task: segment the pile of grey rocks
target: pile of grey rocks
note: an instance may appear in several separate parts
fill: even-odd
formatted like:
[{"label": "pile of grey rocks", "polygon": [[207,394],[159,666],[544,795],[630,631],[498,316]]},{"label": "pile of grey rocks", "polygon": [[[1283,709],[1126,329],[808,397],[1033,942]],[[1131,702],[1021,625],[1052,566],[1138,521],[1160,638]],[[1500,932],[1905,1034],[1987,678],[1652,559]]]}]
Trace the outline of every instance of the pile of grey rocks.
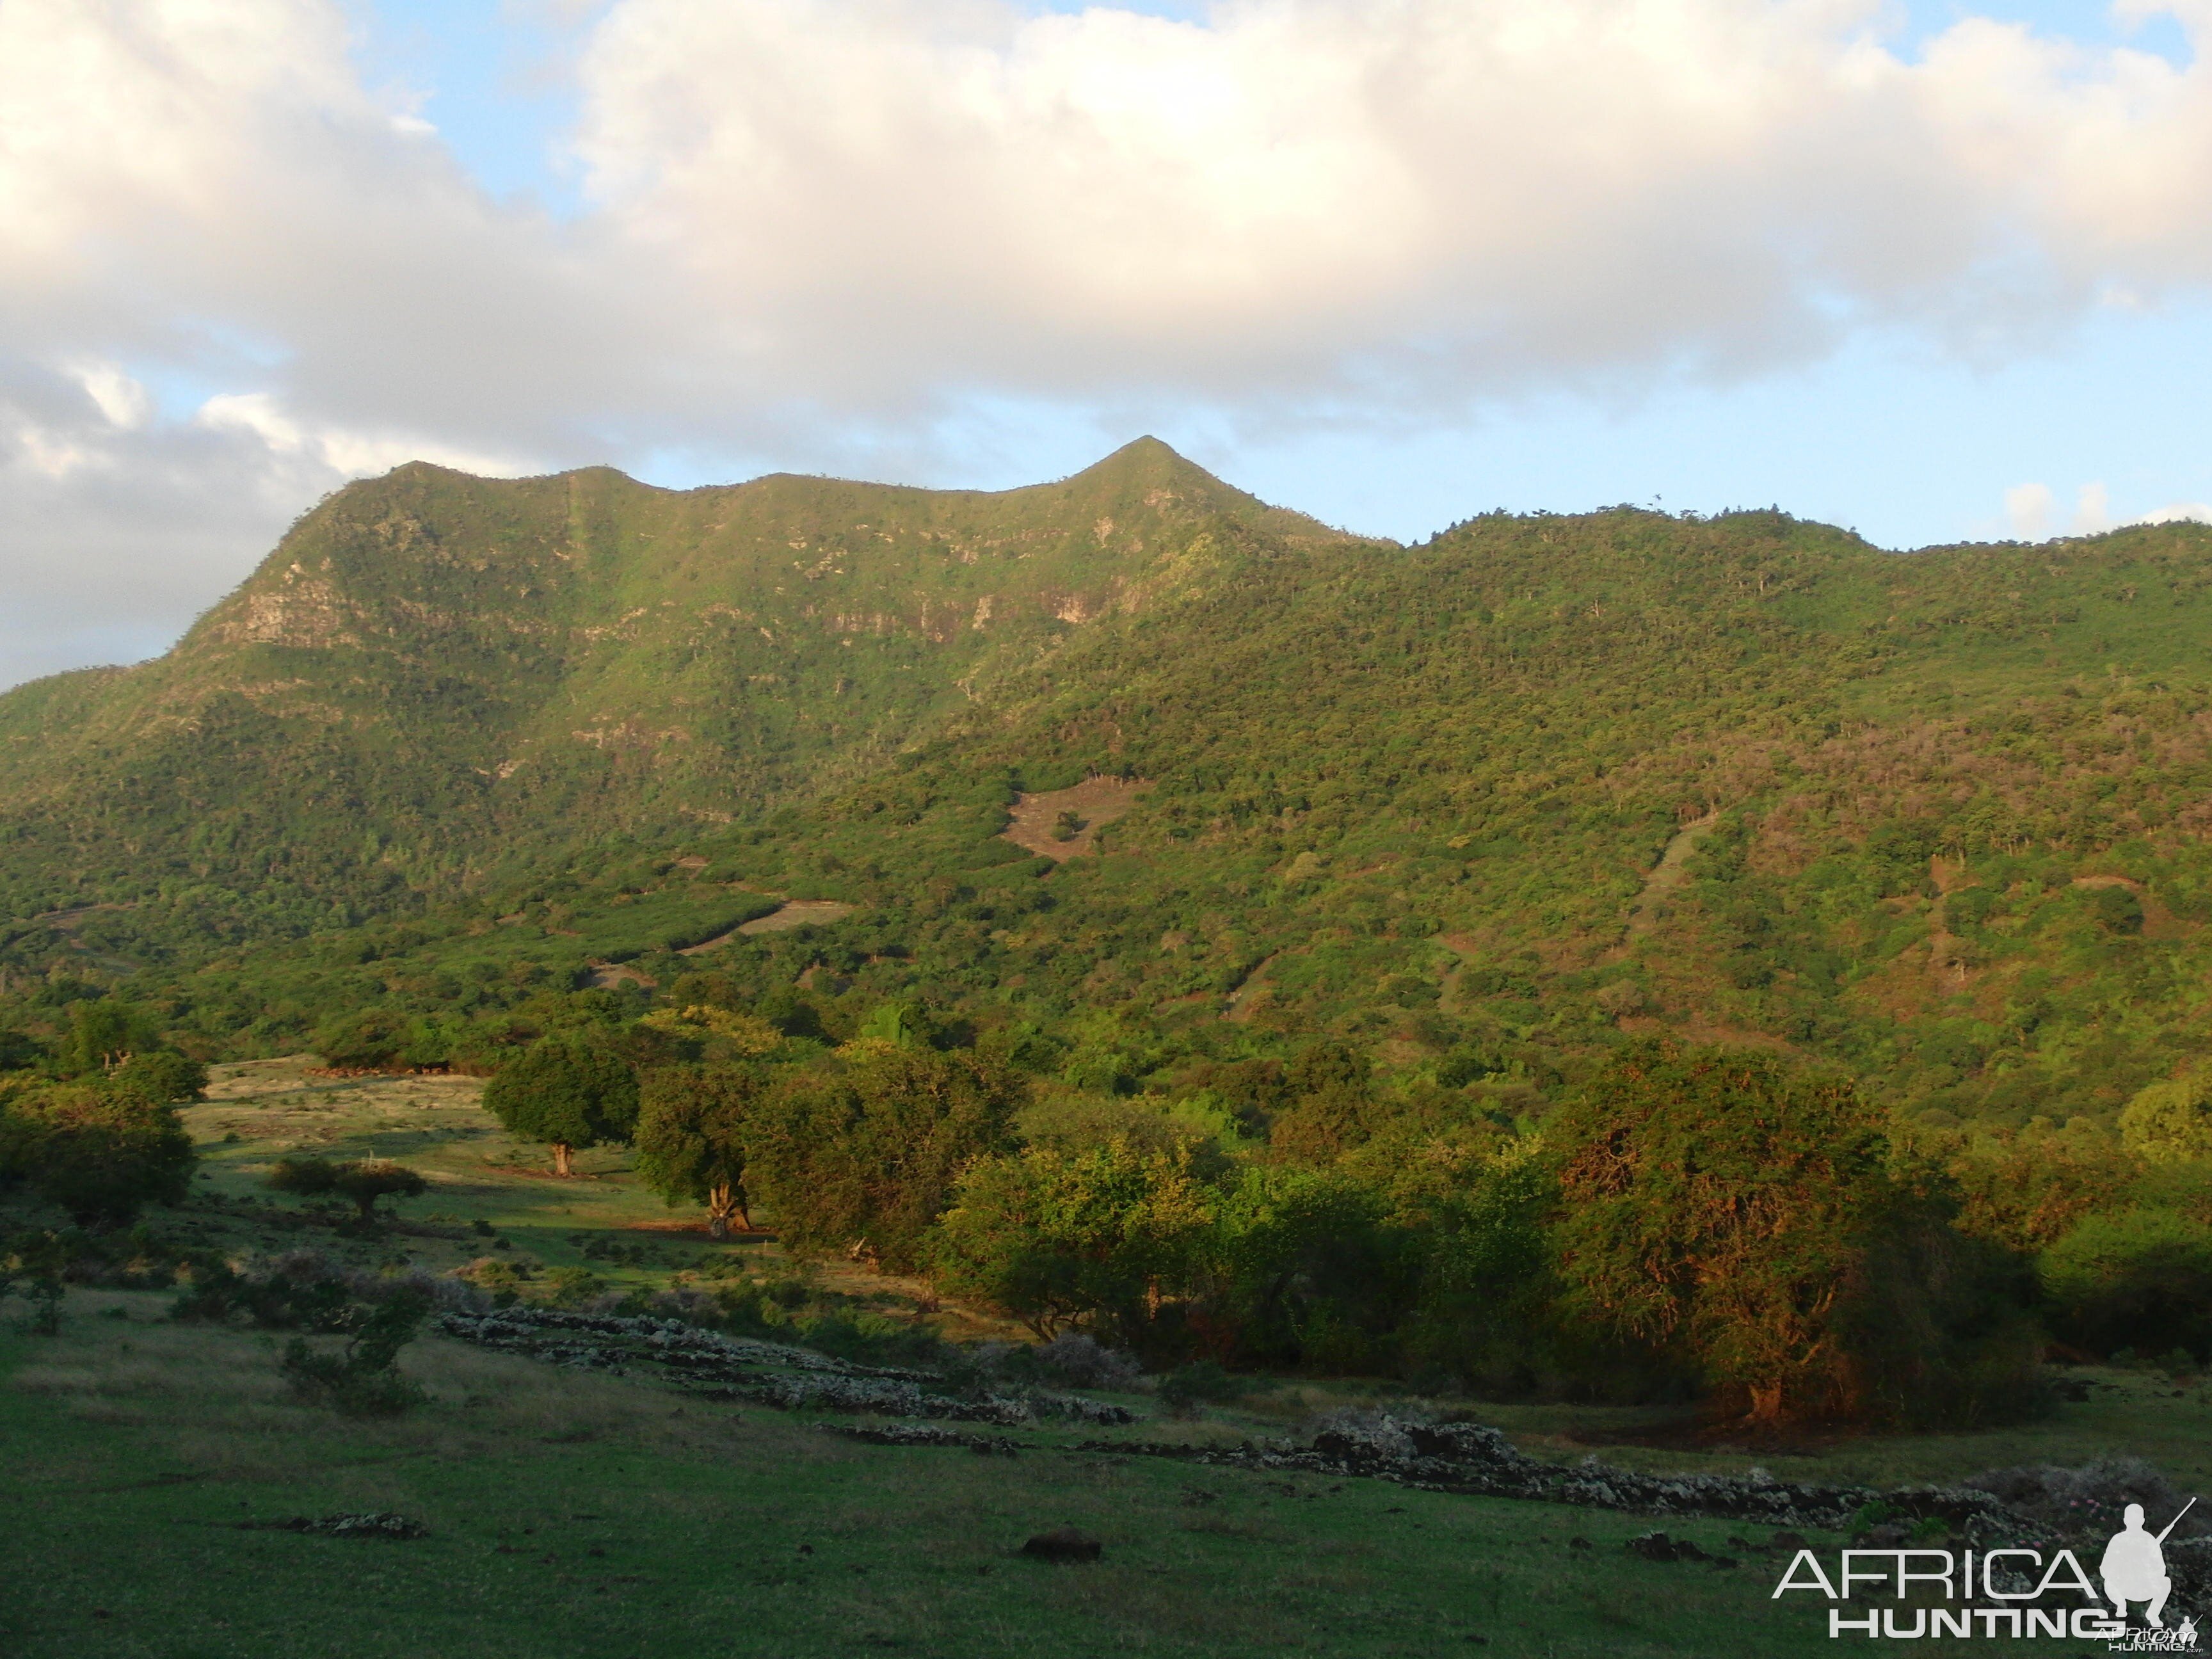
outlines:
[{"label": "pile of grey rocks", "polygon": [[1076,1395],[1036,1389],[977,1394],[937,1391],[946,1379],[932,1371],[863,1365],[793,1345],[731,1336],[675,1320],[514,1306],[490,1312],[446,1312],[435,1323],[441,1334],[492,1348],[577,1369],[674,1375],[708,1398],[742,1400],[781,1410],[817,1409],[1018,1426],[1057,1422],[1112,1427],[1137,1420],[1126,1407]]}]

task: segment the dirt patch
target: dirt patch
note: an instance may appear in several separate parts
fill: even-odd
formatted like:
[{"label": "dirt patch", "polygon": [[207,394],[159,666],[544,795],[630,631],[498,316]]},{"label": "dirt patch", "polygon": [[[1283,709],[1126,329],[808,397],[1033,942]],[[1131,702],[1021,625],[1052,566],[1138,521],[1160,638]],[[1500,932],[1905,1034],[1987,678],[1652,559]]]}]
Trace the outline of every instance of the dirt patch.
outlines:
[{"label": "dirt patch", "polygon": [[1060,861],[1096,851],[1098,830],[1125,815],[1138,803],[1141,792],[1150,787],[1151,780],[1097,775],[1071,788],[1020,796],[1012,810],[1012,822],[1001,835],[1028,850]]},{"label": "dirt patch", "polygon": [[1247,1024],[1252,1020],[1269,988],[1265,979],[1281,953],[1273,953],[1261,960],[1230,995],[1221,1018],[1234,1023]]},{"label": "dirt patch", "polygon": [[1650,931],[1658,919],[1658,910],[1668,895],[1687,884],[1686,861],[1698,842],[1718,823],[1719,810],[1715,806],[1703,817],[1683,825],[1668,842],[1655,868],[1648,874],[1644,888],[1632,906],[1622,939],[1607,955],[1608,961],[1625,957],[1636,940]]},{"label": "dirt patch", "polygon": [[634,983],[648,989],[656,988],[656,982],[641,972],[626,965],[604,963],[589,963],[591,970],[587,983],[592,988],[616,988],[625,983]]},{"label": "dirt patch", "polygon": [[735,932],[747,935],[791,930],[800,927],[830,925],[850,915],[856,907],[835,901],[788,901],[775,911],[742,924]]}]

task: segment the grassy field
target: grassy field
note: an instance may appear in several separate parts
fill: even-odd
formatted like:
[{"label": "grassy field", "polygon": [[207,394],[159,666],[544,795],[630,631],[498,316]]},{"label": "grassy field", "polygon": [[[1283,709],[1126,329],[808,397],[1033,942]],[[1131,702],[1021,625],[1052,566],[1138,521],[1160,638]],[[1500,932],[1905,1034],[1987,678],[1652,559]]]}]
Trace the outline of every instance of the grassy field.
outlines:
[{"label": "grassy field", "polygon": [[[73,1290],[59,1336],[31,1336],[0,1319],[0,1529],[20,1570],[0,1574],[0,1652],[13,1659],[343,1659],[658,1656],[1336,1655],[1780,1656],[1830,1650],[1822,1602],[1768,1598],[1783,1562],[1732,1543],[1730,1522],[1670,1524],[1735,1567],[1645,1562],[1622,1547],[1653,1523],[1639,1516],[1083,1452],[1079,1431],[1025,1431],[1019,1457],[860,1444],[817,1431],[808,1416],[707,1401],[653,1382],[573,1371],[427,1336],[404,1359],[428,1401],[398,1420],[353,1422],[295,1402],[277,1376],[273,1334],[169,1322],[166,1293]],[[190,1114],[207,1154],[210,1198],[153,1224],[246,1249],[308,1243],[370,1261],[451,1266],[484,1249],[482,1219],[514,1256],[591,1267],[620,1284],[670,1284],[719,1254],[766,1278],[790,1272],[769,1243],[714,1246],[702,1235],[637,1231],[682,1223],[603,1157],[577,1182],[554,1183],[475,1108],[472,1085],[443,1079],[317,1080],[297,1061],[222,1068],[213,1100]],[[2003,1463],[2142,1455],[2194,1489],[2212,1477],[2204,1395],[2150,1374],[2097,1371],[2088,1397],[2036,1427],[1976,1435],[1674,1448],[1657,1413],[1538,1407],[1474,1407],[1540,1456],[1736,1471],[1757,1462],[1796,1480],[1939,1480]],[[352,1240],[243,1203],[270,1158],[301,1148],[403,1156],[438,1180],[408,1211],[416,1231]],[[1393,1398],[1386,1384],[1294,1382],[1196,1425],[1146,1422],[1116,1434],[1231,1438],[1289,1431],[1317,1409]],[[334,1539],[275,1524],[356,1511],[401,1512],[429,1528],[410,1541]],[[853,1268],[835,1282],[888,1317],[985,1329]],[[1030,1534],[1066,1524],[1104,1540],[1098,1564],[1048,1566],[1018,1553]],[[2014,1644],[2027,1654],[2077,1654],[2079,1642]],[[611,1261],[607,1240],[644,1255]]]}]

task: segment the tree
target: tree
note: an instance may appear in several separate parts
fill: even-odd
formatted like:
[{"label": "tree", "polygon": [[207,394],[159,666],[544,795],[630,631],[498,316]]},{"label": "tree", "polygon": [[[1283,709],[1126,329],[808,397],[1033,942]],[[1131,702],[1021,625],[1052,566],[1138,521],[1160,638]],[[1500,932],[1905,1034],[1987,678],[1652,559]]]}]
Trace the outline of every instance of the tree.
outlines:
[{"label": "tree", "polygon": [[380,1197],[416,1197],[427,1189],[427,1181],[419,1172],[387,1160],[331,1161],[313,1158],[279,1160],[265,1182],[273,1189],[309,1197],[332,1193],[354,1203],[364,1224],[374,1220],[375,1203]]},{"label": "tree", "polygon": [[17,1127],[10,1133],[10,1160],[40,1196],[69,1212],[78,1224],[99,1229],[126,1224],[149,1203],[176,1204],[186,1197],[196,1156],[189,1134],[172,1106],[106,1082],[58,1085],[19,1097],[9,1108]]},{"label": "tree", "polygon": [[58,1047],[57,1061],[67,1075],[79,1076],[114,1071],[141,1050],[158,1046],[159,1036],[151,1018],[140,1009],[113,996],[76,1001],[70,1006],[69,1028]]},{"label": "tree", "polygon": [[637,1173],[672,1206],[684,1200],[705,1204],[711,1237],[726,1239],[733,1213],[749,1231],[751,1225],[744,1183],[750,1138],[756,1131],[755,1111],[766,1085],[757,1072],[737,1065],[667,1066],[647,1073],[641,1085],[635,1145]]},{"label": "tree", "polygon": [[980,1054],[864,1042],[848,1048],[842,1072],[799,1073],[787,1078],[764,1095],[749,1170],[774,1210],[785,1243],[800,1250],[850,1247],[873,1251],[887,1266],[904,1272],[918,1264],[924,1231],[950,1202],[958,1176],[973,1159],[1009,1148],[1014,1110],[1028,1096],[1021,1076]]},{"label": "tree", "polygon": [[2181,1347],[2201,1358],[2212,1353],[2212,1241],[2202,1222],[2164,1206],[2135,1205],[2118,1212],[2087,1216],[2042,1252],[2037,1265],[2042,1285],[2053,1306],[2057,1334],[2099,1354],[2130,1346],[2160,1354]]},{"label": "tree", "polygon": [[1372,1135],[1375,1114],[1370,1063],[1354,1049],[1340,1042],[1323,1042],[1308,1048],[1291,1062],[1285,1080],[1297,1103],[1276,1117],[1269,1139],[1281,1155],[1294,1162],[1318,1165],[1328,1164],[1365,1142]]},{"label": "tree", "polygon": [[2120,1113],[2119,1126],[2123,1145],[2150,1163],[2171,1163],[2212,1157],[2212,1067],[2195,1069],[2180,1078],[2154,1082],[2139,1091]]},{"label": "tree", "polygon": [[486,1087],[483,1103],[513,1133],[550,1143],[556,1175],[572,1176],[574,1148],[629,1139],[639,1110],[637,1076],[625,1060],[581,1035],[571,1033],[548,1036],[500,1071]]},{"label": "tree", "polygon": [[325,1066],[342,1070],[386,1070],[399,1066],[410,1038],[410,1023],[404,1015],[385,1009],[373,1008],[346,1014],[327,1023],[316,1034],[313,1042]]},{"label": "tree", "polygon": [[1763,1422],[1847,1407],[1854,1382],[1838,1328],[1871,1223],[1892,1200],[1878,1115],[1845,1078],[1793,1071],[1769,1054],[1717,1048],[1687,1048],[1662,1039],[1626,1050],[1545,1127],[1559,1158],[1560,1212],[1553,1233],[1568,1310],[1644,1342],[1683,1352]]},{"label": "tree", "polygon": [[1078,1152],[1038,1147],[978,1161],[962,1174],[953,1204],[933,1230],[929,1255],[948,1289],[988,1301],[1012,1314],[1045,1340],[1075,1325],[1107,1321],[1124,1337],[1137,1338],[1166,1299],[1186,1295],[1201,1243],[1212,1221],[1212,1195],[1193,1142],[1163,1149],[1118,1135],[1107,1145]]},{"label": "tree", "polygon": [[173,1103],[202,1101],[209,1075],[204,1064],[175,1049],[162,1048],[136,1053],[117,1067],[112,1076],[116,1085],[159,1103]]},{"label": "tree", "polygon": [[770,1054],[784,1042],[783,1034],[766,1021],[744,1012],[727,1010],[708,1003],[665,1007],[643,1017],[639,1025],[690,1044],[695,1055],[703,1048],[719,1048],[730,1056],[756,1058]]}]

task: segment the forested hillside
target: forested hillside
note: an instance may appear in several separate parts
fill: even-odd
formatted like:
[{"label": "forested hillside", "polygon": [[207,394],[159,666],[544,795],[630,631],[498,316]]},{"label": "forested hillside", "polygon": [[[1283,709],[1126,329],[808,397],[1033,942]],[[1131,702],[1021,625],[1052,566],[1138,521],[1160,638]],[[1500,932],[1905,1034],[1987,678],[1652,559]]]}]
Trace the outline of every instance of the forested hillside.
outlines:
[{"label": "forested hillside", "polygon": [[[1504,1114],[1534,1110],[1628,1035],[1663,1027],[1838,1059],[1923,1122],[2100,1127],[2138,1090],[2212,1044],[2199,1003],[2209,954],[2212,529],[2172,525],[2065,543],[1890,553],[1777,513],[1474,519],[1412,549],[1351,538],[1254,501],[1146,440],[1065,483],[988,495],[784,478],[671,494],[605,471],[499,483],[414,465],[341,492],[304,517],[258,572],[158,662],[40,681],[0,698],[0,958],[25,1009],[116,983],[209,1049],[282,1048],[365,1002],[450,1033],[593,977],[635,994],[710,966],[756,997],[810,997],[829,1022],[904,997],[942,1020],[1018,1027],[1076,1082],[1134,1092],[1194,1061],[1273,1054],[1321,1034],[1365,1048],[1406,1087],[1464,1091]],[[1127,780],[1128,812],[1040,853],[1001,836],[1016,801],[1099,775]],[[676,955],[794,896],[851,905],[842,920]]]}]

